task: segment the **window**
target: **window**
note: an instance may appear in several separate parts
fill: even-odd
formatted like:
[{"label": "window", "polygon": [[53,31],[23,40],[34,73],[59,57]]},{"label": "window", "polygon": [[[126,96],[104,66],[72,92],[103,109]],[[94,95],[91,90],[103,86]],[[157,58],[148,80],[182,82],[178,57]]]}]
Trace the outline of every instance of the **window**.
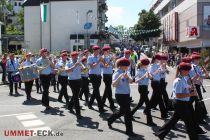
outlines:
[{"label": "window", "polygon": [[22,4],[23,3],[19,2],[19,6],[22,6]]},{"label": "window", "polygon": [[17,2],[16,3],[15,1],[14,6],[17,6]]}]

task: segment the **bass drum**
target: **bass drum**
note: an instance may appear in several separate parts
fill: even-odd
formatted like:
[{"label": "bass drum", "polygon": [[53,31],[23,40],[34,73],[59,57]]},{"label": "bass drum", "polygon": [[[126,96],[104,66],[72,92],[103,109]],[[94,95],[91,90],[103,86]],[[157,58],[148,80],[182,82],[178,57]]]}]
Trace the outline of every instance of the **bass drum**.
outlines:
[{"label": "bass drum", "polygon": [[21,77],[19,72],[15,72],[11,74],[11,79],[13,83],[19,83],[21,81]]},{"label": "bass drum", "polygon": [[21,70],[20,71],[21,81],[24,82],[28,82],[33,80],[37,78],[37,76],[35,72],[33,67],[29,67],[25,68]]}]

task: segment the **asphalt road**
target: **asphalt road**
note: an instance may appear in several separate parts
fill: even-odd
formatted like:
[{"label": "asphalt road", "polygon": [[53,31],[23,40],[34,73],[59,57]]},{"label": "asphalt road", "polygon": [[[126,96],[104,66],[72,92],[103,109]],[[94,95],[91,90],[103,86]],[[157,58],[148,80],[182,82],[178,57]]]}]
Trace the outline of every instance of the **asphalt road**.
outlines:
[{"label": "asphalt road", "polygon": [[[117,139],[121,140],[132,139],[137,139],[139,140],[144,139],[153,140],[158,138],[154,136],[154,132],[165,123],[160,117],[160,112],[152,110],[153,120],[158,126],[156,127],[150,127],[146,125],[146,118],[143,112],[143,107],[136,112],[135,116],[135,121],[133,121],[133,126],[134,132],[139,135],[135,138],[129,137],[124,133],[125,129],[123,117],[118,120],[112,125],[114,130],[108,128],[106,120],[112,112],[109,108],[104,108],[108,111],[104,114],[100,116],[97,110],[97,106],[93,106],[96,110],[90,110],[84,105],[84,101],[80,101],[80,105],[82,108],[81,114],[85,117],[81,120],[77,121],[75,115],[71,113],[65,108],[65,104],[57,102],[58,93],[54,93],[51,86],[50,91],[50,105],[55,108],[48,111],[41,105],[41,94],[37,94],[34,86],[33,89],[32,96],[34,99],[29,102],[24,102],[26,98],[24,90],[19,90],[20,96],[9,96],[9,90],[7,85],[0,85],[0,140],[68,140],[113,140]],[[183,122],[179,121],[177,125],[178,130],[173,130],[167,135],[166,139],[175,139],[180,140],[185,139],[189,139],[186,132]],[[170,70],[171,71],[167,78],[168,82],[167,90],[169,95],[171,95],[172,87],[172,83],[175,75],[175,71],[172,67]],[[11,136],[12,134],[14,135],[13,130],[19,131],[24,130],[33,130],[33,135],[35,134],[39,136]],[[139,99],[139,95],[136,83],[131,85],[133,99],[135,100],[132,107],[137,103]],[[205,80],[204,85],[208,93],[203,94],[204,98],[206,99],[210,98],[210,80]],[[205,125],[201,127],[203,127],[208,133],[199,137],[203,140],[210,139],[210,125]],[[53,135],[61,135],[59,136],[40,136],[41,134],[38,132],[46,132],[44,131],[35,131],[38,130],[51,130]],[[208,112],[210,112],[210,100],[206,100],[205,102]],[[100,90],[102,96],[104,88],[104,84],[102,84]],[[31,131],[23,131],[26,133],[23,135],[29,135]],[[70,88],[68,88],[68,92],[71,97],[72,94]],[[206,121],[210,123],[210,118]],[[150,96],[152,91],[150,87]],[[24,87],[23,83],[21,87]]]}]

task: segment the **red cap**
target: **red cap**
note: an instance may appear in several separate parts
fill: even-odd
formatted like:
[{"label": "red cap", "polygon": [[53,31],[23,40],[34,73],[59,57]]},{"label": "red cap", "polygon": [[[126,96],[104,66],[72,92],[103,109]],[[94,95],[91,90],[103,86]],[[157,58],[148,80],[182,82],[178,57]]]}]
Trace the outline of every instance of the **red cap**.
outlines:
[{"label": "red cap", "polygon": [[42,48],[40,51],[41,54],[45,52],[49,52],[48,51],[46,48]]},{"label": "red cap", "polygon": [[92,47],[93,50],[97,50],[101,48],[100,47],[96,45]]},{"label": "red cap", "polygon": [[83,54],[85,54],[86,53],[90,51],[88,50],[84,50]]},{"label": "red cap", "polygon": [[117,64],[118,68],[120,66],[129,66],[130,65],[130,61],[126,58],[120,58],[121,59],[118,59]]},{"label": "red cap", "polygon": [[198,52],[194,52],[196,51],[192,52],[192,55],[200,55],[200,53]]},{"label": "red cap", "polygon": [[125,50],[124,53],[127,54],[131,54],[131,51],[129,50]]},{"label": "red cap", "polygon": [[195,59],[200,59],[201,57],[201,56],[197,54],[193,54],[192,57],[193,61]]},{"label": "red cap", "polygon": [[71,56],[75,56],[79,54],[78,53],[77,51],[73,51],[71,54]]},{"label": "red cap", "polygon": [[61,54],[61,57],[68,56],[68,54],[64,52],[64,53]]},{"label": "red cap", "polygon": [[149,59],[147,58],[142,59],[140,60],[142,65],[149,65],[150,63]]},{"label": "red cap", "polygon": [[161,55],[161,60],[168,60],[168,56],[164,55]]},{"label": "red cap", "polygon": [[193,62],[192,61],[192,58],[188,57],[183,57],[182,60],[182,62],[189,63]]},{"label": "red cap", "polygon": [[67,50],[63,50],[62,49],[61,54],[64,53],[68,53]]},{"label": "red cap", "polygon": [[179,69],[181,70],[185,70],[188,71],[192,69],[190,68],[192,68],[190,63],[181,62],[179,65]]},{"label": "red cap", "polygon": [[80,61],[84,62],[88,60],[87,59],[86,57],[82,57],[82,60]]},{"label": "red cap", "polygon": [[161,60],[161,55],[160,54],[156,54],[155,57],[156,58],[154,59]]},{"label": "red cap", "polygon": [[110,50],[112,48],[109,46],[105,46],[101,49],[104,51]]}]

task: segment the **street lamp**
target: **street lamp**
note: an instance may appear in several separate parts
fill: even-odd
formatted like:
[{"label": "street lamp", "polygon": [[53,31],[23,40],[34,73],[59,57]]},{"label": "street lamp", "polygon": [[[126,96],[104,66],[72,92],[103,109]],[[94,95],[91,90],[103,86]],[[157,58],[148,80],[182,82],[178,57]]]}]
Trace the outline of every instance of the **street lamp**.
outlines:
[{"label": "street lamp", "polygon": [[[86,50],[88,48],[89,44],[89,40],[88,31],[88,27],[86,30]],[[86,24],[90,24],[88,22],[88,17],[90,13],[94,13],[93,12],[92,10],[88,10],[86,13]]]}]

